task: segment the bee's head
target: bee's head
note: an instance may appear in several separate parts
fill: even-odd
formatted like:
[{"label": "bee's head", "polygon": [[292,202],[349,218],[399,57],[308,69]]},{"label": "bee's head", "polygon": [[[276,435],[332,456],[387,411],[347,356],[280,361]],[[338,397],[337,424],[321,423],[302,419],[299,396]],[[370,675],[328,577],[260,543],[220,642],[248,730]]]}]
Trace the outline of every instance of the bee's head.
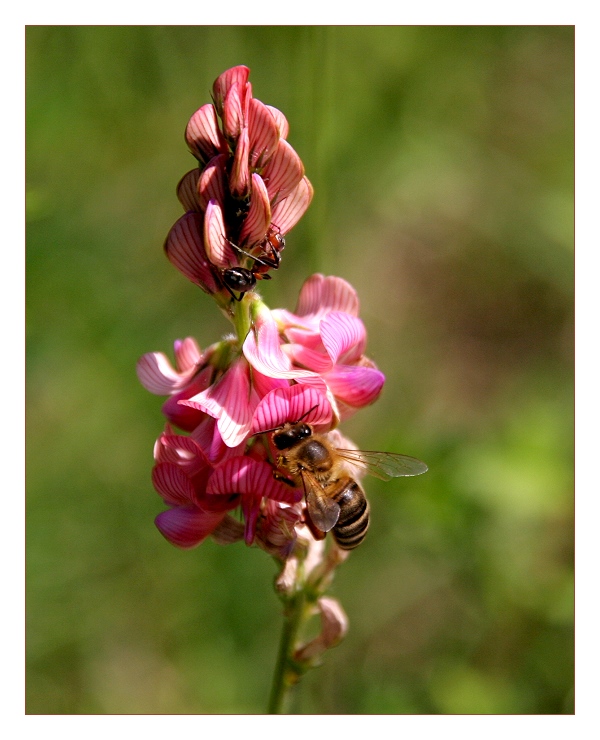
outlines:
[{"label": "bee's head", "polygon": [[303,440],[311,436],[313,432],[311,426],[306,423],[301,422],[294,424],[288,423],[281,429],[274,432],[273,437],[273,443],[278,450],[283,450],[292,448]]}]

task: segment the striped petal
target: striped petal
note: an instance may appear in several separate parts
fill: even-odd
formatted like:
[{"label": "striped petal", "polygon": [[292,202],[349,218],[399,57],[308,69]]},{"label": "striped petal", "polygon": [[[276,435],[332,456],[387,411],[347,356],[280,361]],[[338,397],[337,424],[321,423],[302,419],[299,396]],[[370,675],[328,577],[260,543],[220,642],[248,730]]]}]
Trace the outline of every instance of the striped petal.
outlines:
[{"label": "striped petal", "polygon": [[188,337],[183,340],[175,340],[174,347],[175,355],[177,366],[181,372],[194,368],[200,363],[202,355],[199,347],[195,339],[191,337]]},{"label": "striped petal", "polygon": [[[176,358],[181,369],[175,370],[164,353],[158,352],[145,354],[138,362],[136,368],[139,380],[148,391],[157,395],[170,395],[188,384],[196,369],[196,362],[200,361],[201,356],[195,340],[188,338],[194,346],[187,344],[181,356],[186,364],[182,366],[177,355],[178,346],[176,342]],[[180,350],[184,345],[179,345]],[[197,356],[194,350],[198,350]]]},{"label": "striped petal", "polygon": [[249,139],[248,128],[244,126],[237,141],[233,163],[229,179],[229,188],[233,196],[239,198],[244,198],[249,195],[251,178],[248,159],[249,157]]},{"label": "striped petal", "polygon": [[301,491],[281,482],[273,477],[274,468],[268,462],[256,460],[247,456],[238,456],[228,460],[217,468],[210,477],[206,490],[206,494],[229,494],[254,495],[292,504],[299,501],[303,495]]},{"label": "striped petal", "polygon": [[252,433],[256,434],[283,426],[287,422],[295,423],[301,419],[313,425],[327,424],[331,421],[332,415],[331,405],[322,393],[315,388],[303,385],[293,385],[283,388],[275,389],[262,399],[255,410],[252,427]]},{"label": "striped petal", "polygon": [[266,106],[273,116],[276,122],[278,129],[280,138],[287,139],[289,132],[289,124],[284,114],[278,109],[272,106],[268,105]]},{"label": "striped petal", "polygon": [[204,222],[204,236],[207,256],[211,263],[219,267],[224,268],[237,264],[236,256],[225,235],[225,225],[222,207],[216,201],[210,200],[207,206]]},{"label": "striped petal", "polygon": [[226,145],[218,125],[216,110],[212,104],[205,104],[192,115],[186,127],[185,138],[191,151],[203,164],[220,152],[226,152]]},{"label": "striped petal", "polygon": [[152,473],[152,481],[155,488],[167,504],[174,505],[183,505],[193,503],[196,497],[195,490],[189,478],[184,473],[178,465],[170,462],[160,462],[154,466]]},{"label": "striped petal", "polygon": [[283,199],[278,201],[273,208],[272,217],[272,222],[279,230],[283,234],[287,234],[296,224],[308,209],[314,193],[312,185],[306,177],[303,177],[293,191]]},{"label": "striped petal", "polygon": [[248,372],[248,367],[244,359],[239,359],[224,374],[220,380],[205,391],[187,400],[180,401],[180,404],[201,410],[217,419],[217,426],[223,440],[228,447],[235,447],[244,441],[249,434],[252,421],[252,416],[258,400],[255,392],[251,389]]},{"label": "striped petal", "polygon": [[163,512],[156,517],[155,524],[163,536],[171,543],[183,549],[190,549],[200,544],[207,536],[211,534],[226,516],[228,512],[206,512],[196,507],[191,506],[187,507],[177,507]]},{"label": "striped petal", "polygon": [[304,175],[304,167],[298,155],[287,141],[280,139],[275,153],[264,167],[262,174],[267,186],[270,199],[277,197],[280,201],[294,190]]},{"label": "striped petal", "polygon": [[366,332],[363,322],[358,318],[343,312],[336,311],[328,314],[320,323],[320,331],[323,344],[333,364],[342,363],[351,363],[358,360],[363,354],[366,343]]},{"label": "striped petal", "polygon": [[307,279],[301,288],[295,313],[299,316],[324,315],[332,311],[342,311],[353,316],[358,316],[359,310],[359,302],[357,293],[349,283],[341,278],[334,276],[325,276],[317,272]]},{"label": "striped petal", "polygon": [[208,259],[204,246],[203,231],[203,220],[200,214],[189,212],[180,218],[171,229],[167,237],[164,248],[170,262],[190,280],[208,293],[216,293],[219,289],[213,270],[213,267]]},{"label": "striped petal", "polygon": [[249,158],[251,167],[262,167],[275,152],[279,139],[279,131],[277,123],[270,109],[258,99],[252,98],[249,102],[249,114],[248,121],[250,145],[250,151]]},{"label": "striped petal", "polygon": [[238,65],[227,70],[217,77],[213,84],[212,92],[214,101],[219,115],[223,115],[223,106],[225,98],[228,92],[233,85],[241,85],[243,88],[247,83],[250,72],[249,68],[243,65]]},{"label": "striped petal", "polygon": [[345,365],[337,365],[325,375],[325,381],[332,392],[338,399],[352,407],[361,407],[373,403],[381,393],[386,376],[376,368],[356,365],[349,366]]},{"label": "striped petal", "polygon": [[198,183],[198,198],[200,210],[206,211],[209,201],[214,200],[223,207],[225,202],[226,163],[228,158],[227,155],[222,154],[212,158],[203,171]]},{"label": "striped petal", "polygon": [[253,246],[260,243],[264,238],[269,225],[271,221],[271,208],[268,194],[266,186],[261,176],[255,173],[252,176],[252,190],[249,210],[240,233],[240,245],[246,244]]},{"label": "striped petal", "polygon": [[198,193],[198,184],[200,177],[200,169],[197,168],[187,173],[183,177],[179,182],[177,186],[177,196],[185,211],[200,211],[200,205]]}]

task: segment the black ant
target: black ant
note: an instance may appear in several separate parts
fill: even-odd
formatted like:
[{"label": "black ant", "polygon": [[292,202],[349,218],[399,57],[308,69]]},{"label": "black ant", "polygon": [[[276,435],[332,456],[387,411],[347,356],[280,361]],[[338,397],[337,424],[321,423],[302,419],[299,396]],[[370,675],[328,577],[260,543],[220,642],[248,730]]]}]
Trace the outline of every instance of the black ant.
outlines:
[{"label": "black ant", "polygon": [[[245,293],[254,288],[258,279],[270,280],[271,276],[265,273],[270,269],[278,269],[281,261],[281,252],[285,246],[285,240],[282,234],[270,225],[264,238],[257,246],[263,251],[260,257],[254,255],[244,250],[226,237],[230,245],[241,254],[253,260],[252,268],[234,267],[224,269],[221,274],[224,286],[235,300],[240,301]],[[270,250],[270,254],[267,254],[267,246]],[[237,298],[234,291],[240,294]]]}]

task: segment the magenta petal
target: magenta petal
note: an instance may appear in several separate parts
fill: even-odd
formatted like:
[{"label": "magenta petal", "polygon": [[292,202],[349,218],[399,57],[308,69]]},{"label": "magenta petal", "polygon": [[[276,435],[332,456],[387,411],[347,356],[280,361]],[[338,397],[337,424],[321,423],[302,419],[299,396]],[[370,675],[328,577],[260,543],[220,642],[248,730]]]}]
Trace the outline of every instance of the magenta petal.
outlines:
[{"label": "magenta petal", "polygon": [[236,139],[240,134],[242,129],[246,124],[246,117],[245,113],[247,106],[246,98],[247,94],[246,84],[234,81],[225,95],[223,106],[223,128],[225,135],[231,139]]},{"label": "magenta petal", "polygon": [[292,379],[314,375],[312,372],[299,369],[293,369],[290,360],[281,349],[278,328],[270,311],[265,307],[261,307],[255,319],[254,324],[243,345],[243,352],[246,358],[254,368],[264,375],[271,377]]},{"label": "magenta petal", "polygon": [[220,116],[223,111],[223,102],[230,88],[235,84],[245,86],[248,80],[250,71],[249,68],[243,65],[238,65],[227,70],[217,77],[212,88],[215,104]]},{"label": "magenta petal", "polygon": [[329,355],[334,365],[342,358],[341,362],[350,363],[359,359],[363,354],[366,343],[366,331],[364,325],[360,319],[343,312],[336,311],[328,314],[320,323],[320,331],[323,344]]},{"label": "magenta petal", "polygon": [[249,113],[248,124],[250,140],[250,164],[252,168],[262,167],[276,150],[279,138],[279,131],[277,123],[269,108],[259,100],[253,98],[249,100]]},{"label": "magenta petal", "polygon": [[330,423],[332,416],[331,405],[324,395],[316,388],[304,385],[294,385],[283,388],[276,389],[262,399],[255,410],[252,428],[252,433],[256,434],[277,428],[288,422],[294,423],[302,419],[308,423],[317,425]]},{"label": "magenta petal", "polygon": [[213,417],[203,414],[204,417],[202,421],[192,432],[192,437],[200,446],[208,460],[213,464],[223,461],[233,456],[242,455],[245,444],[244,440],[238,445],[234,447],[230,447],[225,444],[222,438],[217,425],[217,420]]},{"label": "magenta petal", "polygon": [[200,169],[197,168],[185,174],[178,184],[176,190],[177,196],[185,211],[200,211],[200,205],[198,195],[198,182],[200,178]]},{"label": "magenta petal", "polygon": [[167,504],[174,505],[188,504],[195,501],[195,491],[191,482],[178,465],[170,462],[160,462],[153,467],[152,474],[152,481],[155,488]]},{"label": "magenta petal", "polygon": [[276,122],[279,132],[280,138],[287,139],[289,131],[289,124],[284,114],[278,109],[272,106],[268,105],[266,106],[273,116]]},{"label": "magenta petal", "polygon": [[252,246],[261,242],[264,238],[269,225],[271,221],[271,209],[267,189],[262,178],[257,173],[252,174],[252,190],[249,210],[240,233],[240,241],[241,245],[247,244]]},{"label": "magenta petal", "polygon": [[223,207],[225,202],[226,163],[228,158],[227,155],[221,154],[211,159],[202,173],[197,186],[200,210],[205,211],[210,200],[214,200]]},{"label": "magenta petal", "polygon": [[204,246],[203,231],[203,218],[197,213],[189,212],[180,218],[171,229],[167,237],[164,248],[170,262],[190,280],[208,293],[216,293],[219,289],[213,272],[213,268],[207,257]]},{"label": "magenta petal", "polygon": [[244,530],[244,538],[246,545],[250,546],[253,542],[256,534],[256,529],[261,506],[262,496],[258,495],[247,495],[242,498],[241,505],[245,523]]},{"label": "magenta petal", "polygon": [[359,366],[352,366],[336,365],[334,369],[326,374],[325,379],[333,394],[343,402],[354,407],[361,407],[373,403],[379,395],[385,381],[385,375],[375,368]]},{"label": "magenta petal", "polygon": [[281,482],[273,477],[274,468],[268,462],[256,460],[247,456],[238,456],[228,460],[215,469],[208,482],[206,490],[207,494],[227,494],[256,495],[291,504],[300,500],[302,496],[301,491]]},{"label": "magenta petal", "polygon": [[194,368],[200,362],[202,355],[199,347],[195,339],[191,337],[188,337],[183,340],[175,340],[174,347],[175,355],[177,366],[181,372]]},{"label": "magenta petal", "polygon": [[334,276],[324,276],[320,273],[316,273],[307,279],[301,288],[295,313],[299,316],[307,316],[313,314],[325,315],[331,311],[341,311],[357,317],[360,309],[357,293],[349,283],[341,278]]},{"label": "magenta petal", "polygon": [[244,126],[237,141],[233,164],[229,179],[229,187],[231,194],[238,198],[245,198],[249,193],[250,187],[249,150],[249,137],[247,127]]},{"label": "magenta petal", "polygon": [[230,447],[235,447],[245,440],[250,431],[252,416],[258,400],[250,385],[246,360],[240,359],[233,364],[224,374],[220,380],[202,393],[179,403],[204,411],[218,420],[217,425],[223,441]]},{"label": "magenta petal", "polygon": [[283,345],[283,349],[287,355],[291,358],[294,364],[304,367],[316,373],[320,374],[332,369],[333,365],[330,356],[321,350],[315,350],[297,343],[291,344]]},{"label": "magenta petal", "polygon": [[281,200],[294,190],[304,175],[304,168],[302,162],[296,152],[286,140],[280,138],[276,151],[264,168],[262,175],[267,185],[268,192],[271,199],[277,197]]},{"label": "magenta petal", "polygon": [[189,381],[193,373],[193,368],[189,368],[183,373],[177,371],[173,369],[170,362],[164,353],[156,352],[154,353],[148,353],[139,359],[136,368],[138,377],[142,385],[150,392],[157,395],[169,395],[186,385]]},{"label": "magenta petal", "polygon": [[185,137],[191,151],[201,162],[206,162],[220,152],[225,151],[226,146],[218,126],[218,121],[215,108],[212,104],[206,104],[196,111],[190,119],[186,128]]},{"label": "magenta petal", "polygon": [[307,178],[303,177],[294,190],[287,195],[284,199],[278,201],[273,208],[272,218],[272,222],[279,230],[283,234],[287,234],[296,224],[304,214],[308,208],[313,196],[313,190],[312,186]]},{"label": "magenta petal", "polygon": [[193,548],[202,542],[220,523],[228,512],[206,512],[196,507],[177,507],[163,512],[156,517],[155,524],[163,536],[173,544],[183,549]]},{"label": "magenta petal", "polygon": [[207,256],[211,263],[222,268],[226,268],[238,263],[236,257],[225,235],[225,226],[222,207],[216,201],[212,200],[207,205],[204,223],[204,236]]}]

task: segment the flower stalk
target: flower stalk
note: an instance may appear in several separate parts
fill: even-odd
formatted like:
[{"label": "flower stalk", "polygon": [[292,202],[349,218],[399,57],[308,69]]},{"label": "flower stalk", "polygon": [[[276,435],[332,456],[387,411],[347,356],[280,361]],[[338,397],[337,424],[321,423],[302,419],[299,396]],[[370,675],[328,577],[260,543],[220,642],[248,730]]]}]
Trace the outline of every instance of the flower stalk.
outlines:
[{"label": "flower stalk", "polygon": [[[336,429],[339,423],[378,398],[386,378],[365,354],[367,332],[360,318],[357,292],[339,276],[311,275],[302,286],[295,311],[269,308],[261,299],[256,286],[280,268],[286,238],[311,203],[313,190],[300,159],[287,140],[289,125],[283,113],[253,97],[248,68],[240,65],[222,73],[212,87],[213,104],[203,105],[190,119],[184,136],[197,165],[178,182],[177,195],[185,211],[169,231],[164,247],[167,258],[187,278],[215,300],[216,306],[231,320],[235,333],[203,350],[192,337],[174,342],[175,365],[161,352],[148,353],[139,360],[137,370],[140,381],[150,392],[166,398],[162,410],[167,422],[154,447],[153,485],[166,507],[154,520],[159,531],[172,545],[192,550],[210,536],[223,546],[240,542],[263,549],[280,565],[275,587],[284,607],[284,623],[269,703],[269,713],[281,713],[288,707],[291,688],[309,668],[319,665],[325,652],[342,640],[347,630],[347,619],[338,601],[326,595],[336,570],[354,545],[346,533],[325,545],[326,533],[334,529],[341,507],[317,488],[327,482],[285,458],[296,442],[277,441],[278,432],[301,426],[302,434],[319,434],[321,449],[351,452],[355,446]],[[321,627],[313,638],[301,643],[305,625],[318,614]],[[359,490],[357,468],[341,480],[350,480],[340,494]],[[322,498],[322,512],[308,510],[308,491]]]}]

